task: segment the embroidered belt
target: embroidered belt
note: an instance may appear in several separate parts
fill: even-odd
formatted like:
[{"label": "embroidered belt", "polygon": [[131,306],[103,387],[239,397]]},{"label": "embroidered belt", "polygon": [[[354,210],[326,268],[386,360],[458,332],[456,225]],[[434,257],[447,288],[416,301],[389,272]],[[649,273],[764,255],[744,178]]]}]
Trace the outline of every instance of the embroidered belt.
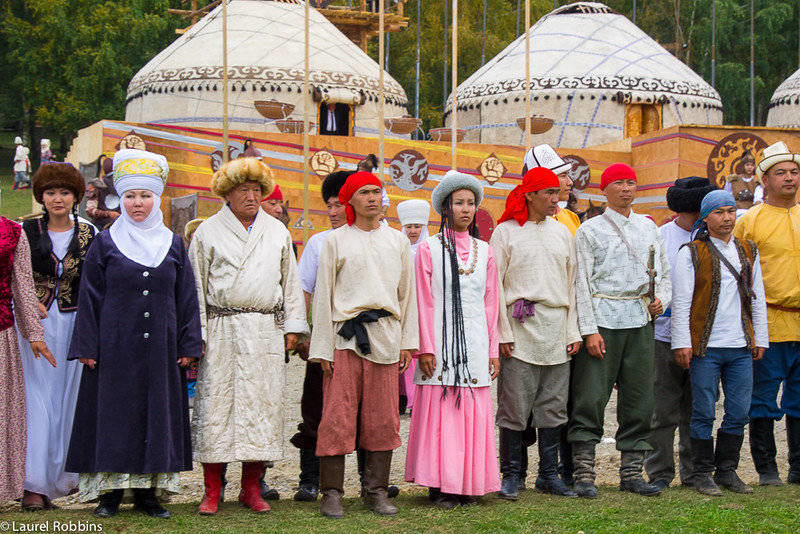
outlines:
[{"label": "embroidered belt", "polygon": [[800,313],[800,308],[794,308],[786,307],[779,305],[775,304],[767,303],[767,307],[770,308],[776,309],[780,311],[798,313]]},{"label": "embroidered belt", "polygon": [[601,298],[613,300],[643,300],[649,297],[647,294],[636,296],[623,296],[609,295],[602,293],[596,293],[591,296],[597,298]]},{"label": "embroidered belt", "polygon": [[282,306],[276,306],[269,310],[252,307],[220,307],[209,305],[206,308],[206,313],[208,318],[226,317],[236,315],[248,313],[258,313],[266,315],[274,315],[276,324],[280,329],[284,329],[285,317],[285,313]]}]

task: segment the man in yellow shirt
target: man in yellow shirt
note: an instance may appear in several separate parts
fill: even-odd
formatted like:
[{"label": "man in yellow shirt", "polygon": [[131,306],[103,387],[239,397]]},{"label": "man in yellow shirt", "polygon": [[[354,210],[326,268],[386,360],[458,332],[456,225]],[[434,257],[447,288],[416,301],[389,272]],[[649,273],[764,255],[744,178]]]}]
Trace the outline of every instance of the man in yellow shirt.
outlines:
[{"label": "man in yellow shirt", "polygon": [[578,215],[567,208],[567,204],[573,183],[569,175],[571,164],[563,160],[549,144],[542,144],[532,148],[525,154],[522,174],[524,176],[527,171],[536,167],[544,167],[552,171],[558,176],[560,183],[560,188],[557,211],[553,218],[565,225],[573,236],[580,225],[580,219]]},{"label": "man in yellow shirt", "polygon": [[[800,154],[793,154],[782,141],[765,149],[756,170],[757,177],[762,181],[766,192],[766,201],[752,208],[738,219],[734,233],[737,238],[752,240],[758,246],[766,297],[770,345],[761,361],[754,362],[753,396],[750,411],[750,439],[751,451],[761,485],[782,485],[775,458],[774,422],[785,414],[789,452],[789,467],[788,482],[800,484],[800,210],[795,199],[800,183]],[[780,408],[777,403],[777,393],[782,384],[783,390]]]}]

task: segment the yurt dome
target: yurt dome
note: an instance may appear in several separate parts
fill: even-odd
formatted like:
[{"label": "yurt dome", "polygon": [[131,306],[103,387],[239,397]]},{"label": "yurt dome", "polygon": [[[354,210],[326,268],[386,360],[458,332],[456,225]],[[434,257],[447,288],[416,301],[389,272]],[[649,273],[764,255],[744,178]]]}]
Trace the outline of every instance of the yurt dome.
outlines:
[{"label": "yurt dome", "polygon": [[[611,142],[661,128],[681,124],[717,125],[722,123],[722,104],[718,93],[699,76],[624,16],[617,13],[602,3],[578,2],[558,8],[539,20],[529,29],[531,48],[531,113],[553,121],[552,128],[533,137],[535,143],[548,143],[558,147],[583,148]],[[456,89],[458,111],[457,126],[466,130],[465,141],[495,144],[523,144],[525,135],[516,121],[525,117],[525,38],[523,34],[461,84]],[[444,114],[446,125],[452,122],[452,94]]]},{"label": "yurt dome", "polygon": [[777,127],[800,128],[800,70],[798,70],[783,82],[775,91],[770,101],[766,125],[769,127]]},{"label": "yurt dome", "polygon": [[[302,120],[304,103],[304,4],[298,0],[233,0],[228,3],[227,14],[229,99],[229,124],[232,129],[259,131],[278,131],[282,118],[281,111],[291,110],[287,119]],[[126,122],[222,127],[222,6],[218,6],[144,66],[132,79],[127,90]],[[310,120],[319,126],[322,103],[337,104],[346,111],[349,135],[377,133],[379,100],[379,65],[315,9],[310,8],[310,81],[315,101]],[[403,89],[388,73],[384,73],[385,117],[399,117],[407,113],[407,97]]]}]

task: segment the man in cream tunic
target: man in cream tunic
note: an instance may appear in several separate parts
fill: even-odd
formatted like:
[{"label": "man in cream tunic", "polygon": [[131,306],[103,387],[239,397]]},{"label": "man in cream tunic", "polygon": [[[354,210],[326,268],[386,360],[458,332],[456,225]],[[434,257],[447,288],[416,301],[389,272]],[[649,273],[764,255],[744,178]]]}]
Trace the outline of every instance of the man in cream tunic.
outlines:
[{"label": "man in cream tunic", "polygon": [[258,482],[264,462],[283,458],[283,392],[285,380],[284,349],[293,349],[298,335],[308,333],[305,308],[289,232],[280,221],[269,216],[259,207],[259,200],[272,189],[271,170],[255,158],[243,158],[228,163],[213,176],[212,189],[229,203],[196,229],[189,253],[197,282],[203,338],[206,346],[204,362],[199,366],[192,434],[195,460],[204,463],[207,502],[201,503],[201,513],[215,513],[218,499],[221,465],[233,461],[243,461],[241,501],[258,512],[270,509],[261,499]]}]

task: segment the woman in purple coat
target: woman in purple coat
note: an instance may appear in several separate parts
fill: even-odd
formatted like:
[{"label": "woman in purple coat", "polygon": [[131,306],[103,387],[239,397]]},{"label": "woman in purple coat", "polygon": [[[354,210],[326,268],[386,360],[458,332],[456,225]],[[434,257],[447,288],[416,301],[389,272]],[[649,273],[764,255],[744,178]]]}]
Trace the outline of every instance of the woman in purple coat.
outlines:
[{"label": "woman in purple coat", "polygon": [[107,518],[116,514],[125,490],[132,490],[136,509],[154,517],[168,518],[171,514],[159,505],[158,493],[177,493],[180,488],[179,472],[193,469],[185,373],[183,368],[203,354],[197,296],[193,274],[182,239],[163,225],[160,200],[168,170],[165,157],[140,150],[120,150],[114,157],[115,187],[122,197],[122,215],[108,230],[97,234],[86,255],[81,281],[76,322],[68,359],[79,359],[84,366],[66,469],[79,474],[80,500],[100,499],[94,515]]}]

